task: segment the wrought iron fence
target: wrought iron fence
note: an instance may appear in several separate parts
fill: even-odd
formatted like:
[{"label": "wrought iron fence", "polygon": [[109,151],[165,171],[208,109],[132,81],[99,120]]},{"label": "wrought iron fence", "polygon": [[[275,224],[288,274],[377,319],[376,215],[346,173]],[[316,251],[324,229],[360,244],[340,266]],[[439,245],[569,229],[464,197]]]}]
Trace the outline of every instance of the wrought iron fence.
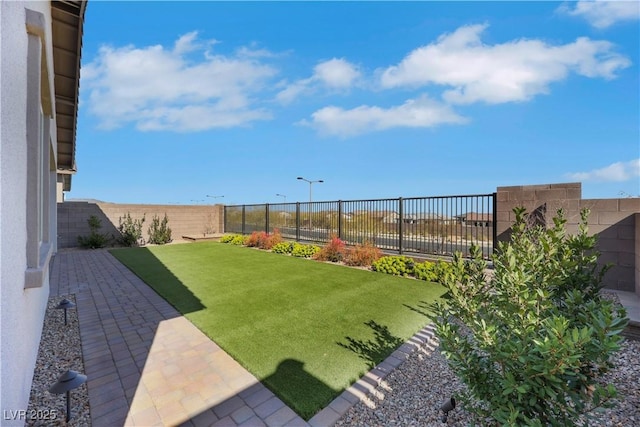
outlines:
[{"label": "wrought iron fence", "polygon": [[496,193],[491,194],[363,200],[306,202],[225,206],[224,229],[227,233],[249,234],[255,231],[265,231],[270,233],[277,229],[285,239],[310,242],[326,242],[335,234],[348,244],[353,245],[368,241],[384,250],[408,254],[432,254],[449,256],[458,251],[467,255],[472,244],[479,246],[487,259],[491,255],[496,239],[495,233]]}]

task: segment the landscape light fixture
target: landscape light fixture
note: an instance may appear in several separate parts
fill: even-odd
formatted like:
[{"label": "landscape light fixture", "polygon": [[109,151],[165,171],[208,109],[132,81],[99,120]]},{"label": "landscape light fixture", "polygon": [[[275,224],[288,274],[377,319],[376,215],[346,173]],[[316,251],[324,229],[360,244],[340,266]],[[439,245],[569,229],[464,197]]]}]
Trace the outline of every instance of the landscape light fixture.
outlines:
[{"label": "landscape light fixture", "polygon": [[446,423],[448,418],[448,413],[455,408],[456,404],[456,400],[452,397],[448,399],[441,405],[440,410],[444,411],[443,412],[443,415],[441,419],[442,423]]},{"label": "landscape light fixture", "polygon": [[49,392],[53,394],[59,394],[66,393],[66,416],[65,420],[68,424],[71,418],[70,399],[70,391],[77,388],[87,381],[87,376],[72,370],[69,370],[58,378],[58,381],[49,388]]},{"label": "landscape light fixture", "polygon": [[65,325],[67,325],[68,324],[67,319],[67,310],[75,307],[77,305],[76,304],[69,300],[65,298],[54,308],[59,309],[64,309],[64,313]]}]

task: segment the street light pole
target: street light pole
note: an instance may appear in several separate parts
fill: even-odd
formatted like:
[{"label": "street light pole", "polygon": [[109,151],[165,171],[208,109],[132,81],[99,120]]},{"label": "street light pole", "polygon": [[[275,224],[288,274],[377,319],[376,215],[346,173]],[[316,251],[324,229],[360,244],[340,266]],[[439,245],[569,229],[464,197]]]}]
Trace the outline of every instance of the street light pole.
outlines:
[{"label": "street light pole", "polygon": [[309,229],[312,230],[312,221],[311,217],[312,201],[312,184],[315,183],[322,183],[325,181],[321,180],[309,180],[299,176],[299,177],[296,179],[304,181],[309,183]]}]

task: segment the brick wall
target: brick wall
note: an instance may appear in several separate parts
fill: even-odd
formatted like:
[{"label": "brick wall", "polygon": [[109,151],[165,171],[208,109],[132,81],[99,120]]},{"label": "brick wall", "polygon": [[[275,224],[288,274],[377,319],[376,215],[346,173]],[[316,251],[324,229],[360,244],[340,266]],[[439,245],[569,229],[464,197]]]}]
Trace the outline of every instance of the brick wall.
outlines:
[{"label": "brick wall", "polygon": [[216,234],[223,232],[223,205],[155,205],[73,202],[58,203],[58,248],[78,247],[77,239],[79,235],[86,236],[91,233],[86,220],[93,214],[101,220],[102,226],[100,232],[118,236],[119,217],[123,217],[128,213],[135,219],[139,219],[145,216],[145,221],[143,225],[143,237],[148,240],[148,228],[154,215],[162,219],[166,213],[169,219],[168,224],[172,231],[172,238],[177,241],[186,235]]},{"label": "brick wall", "polygon": [[612,263],[612,267],[605,277],[605,283],[608,288],[634,292],[640,295],[640,198],[608,199],[581,199],[581,183],[556,184],[501,187],[497,188],[497,234],[499,242],[510,238],[510,227],[514,220],[513,207],[524,206],[540,223],[549,224],[559,208],[563,208],[567,219],[567,228],[569,232],[576,232],[580,219],[581,208],[589,208],[591,212],[588,220],[589,232],[598,235],[598,249],[601,253],[599,264]]}]

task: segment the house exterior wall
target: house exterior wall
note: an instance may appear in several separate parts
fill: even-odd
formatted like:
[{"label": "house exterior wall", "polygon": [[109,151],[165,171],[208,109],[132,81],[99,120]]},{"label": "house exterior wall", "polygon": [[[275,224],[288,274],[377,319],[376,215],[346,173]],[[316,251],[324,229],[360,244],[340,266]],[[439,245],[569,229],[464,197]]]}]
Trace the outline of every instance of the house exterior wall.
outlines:
[{"label": "house exterior wall", "polygon": [[580,213],[583,208],[587,208],[591,211],[588,220],[589,233],[598,235],[597,249],[601,254],[599,260],[600,266],[610,262],[613,266],[605,276],[604,281],[608,288],[625,291],[635,292],[640,295],[639,281],[640,239],[638,219],[640,211],[640,198],[606,199],[581,199],[581,183],[556,184],[502,187],[497,188],[497,231],[498,241],[507,241],[510,236],[510,228],[515,218],[513,208],[523,206],[540,222],[547,225],[552,225],[552,219],[560,207],[564,210],[567,221],[567,229],[569,233],[576,233],[581,219]]},{"label": "house exterior wall", "polygon": [[[26,410],[28,404],[30,391],[49,291],[48,263],[55,246],[55,201],[50,195],[55,194],[55,172],[44,172],[50,165],[49,153],[56,155],[55,118],[45,118],[34,126],[31,114],[42,107],[46,112],[53,104],[42,106],[41,90],[53,92],[53,70],[50,2],[0,2],[0,72],[2,77],[0,103],[1,120],[0,131],[0,375],[0,426],[24,425],[24,419],[12,419],[10,411]],[[29,207],[42,202],[42,216],[36,222],[46,234],[38,237],[38,231],[28,219]],[[42,181],[38,181],[38,194],[27,191],[33,184],[33,178],[27,170],[34,165],[43,173]],[[42,140],[45,146],[34,146],[28,143],[29,136]],[[38,155],[41,159],[47,163],[38,163]]]},{"label": "house exterior wall", "polygon": [[201,236],[223,232],[223,205],[156,205],[74,202],[66,202],[58,204],[58,236],[60,248],[78,247],[77,236],[88,236],[90,232],[87,221],[90,216],[94,215],[100,219],[102,227],[100,233],[118,236],[119,219],[129,213],[133,219],[146,218],[142,228],[144,239],[149,241],[148,228],[154,215],[162,219],[166,213],[168,220],[168,225],[172,231],[172,238],[177,241],[186,235]]}]

